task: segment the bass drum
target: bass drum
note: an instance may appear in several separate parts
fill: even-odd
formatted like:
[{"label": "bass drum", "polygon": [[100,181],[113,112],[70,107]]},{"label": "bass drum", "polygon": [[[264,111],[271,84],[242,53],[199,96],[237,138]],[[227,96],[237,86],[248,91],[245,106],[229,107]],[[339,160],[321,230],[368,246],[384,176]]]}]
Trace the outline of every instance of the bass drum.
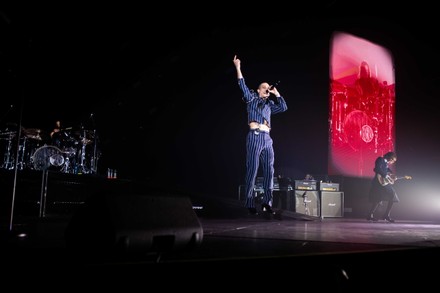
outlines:
[{"label": "bass drum", "polygon": [[56,168],[61,168],[64,163],[64,159],[62,151],[58,148],[54,146],[45,145],[37,149],[34,153],[32,158],[32,162],[35,170],[45,170],[52,166]]}]

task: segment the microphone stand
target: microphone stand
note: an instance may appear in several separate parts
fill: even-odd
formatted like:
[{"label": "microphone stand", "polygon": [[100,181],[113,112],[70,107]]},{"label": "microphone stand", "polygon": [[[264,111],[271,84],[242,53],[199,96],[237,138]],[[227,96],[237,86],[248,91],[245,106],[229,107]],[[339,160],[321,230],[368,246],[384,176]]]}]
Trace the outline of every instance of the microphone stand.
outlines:
[{"label": "microphone stand", "polygon": [[20,147],[20,141],[22,125],[23,105],[23,101],[20,108],[20,110],[19,121],[17,135],[17,146],[16,150],[14,167],[15,167],[14,173],[13,188],[10,213],[9,231],[12,232],[13,228],[14,214],[15,207],[16,189],[17,184],[18,168],[19,153]]},{"label": "microphone stand", "polygon": [[41,187],[40,202],[39,213],[39,217],[42,218],[46,216],[46,201],[47,195],[48,175],[48,169],[46,168],[44,168],[42,172],[42,182]]},{"label": "microphone stand", "polygon": [[308,203],[309,201],[308,200],[307,191],[304,191],[303,195],[302,198],[303,196],[303,201],[305,210],[305,214],[308,215],[310,215],[309,206],[308,208]]}]

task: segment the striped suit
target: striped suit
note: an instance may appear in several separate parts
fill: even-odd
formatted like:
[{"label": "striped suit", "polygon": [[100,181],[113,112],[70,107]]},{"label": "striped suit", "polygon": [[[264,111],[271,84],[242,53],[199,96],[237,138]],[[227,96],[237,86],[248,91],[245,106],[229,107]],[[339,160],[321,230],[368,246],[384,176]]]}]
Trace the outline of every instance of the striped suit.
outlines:
[{"label": "striped suit", "polygon": [[263,186],[264,193],[262,205],[272,206],[272,198],[274,171],[274,156],[273,141],[270,135],[271,115],[283,112],[287,110],[287,104],[282,96],[277,97],[277,101],[261,98],[256,92],[249,90],[245,83],[244,78],[239,78],[238,81],[239,86],[243,93],[243,100],[247,103],[248,123],[251,126],[246,138],[246,148],[247,152],[246,157],[245,195],[245,208],[255,208],[254,193],[255,182],[260,164],[261,164],[263,173]]}]

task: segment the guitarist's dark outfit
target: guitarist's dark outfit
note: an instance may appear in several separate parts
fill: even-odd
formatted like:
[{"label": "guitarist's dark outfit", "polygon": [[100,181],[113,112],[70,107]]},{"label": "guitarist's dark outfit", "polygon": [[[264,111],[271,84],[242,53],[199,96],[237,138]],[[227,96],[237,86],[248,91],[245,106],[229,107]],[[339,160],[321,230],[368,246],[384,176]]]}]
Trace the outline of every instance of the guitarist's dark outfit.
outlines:
[{"label": "guitarist's dark outfit", "polygon": [[392,183],[387,184],[383,185],[380,180],[386,178],[388,174],[392,173],[392,171],[389,167],[389,158],[387,159],[388,152],[382,157],[378,157],[375,162],[375,167],[374,169],[375,175],[371,183],[369,194],[369,202],[372,204],[367,217],[367,220],[372,221],[377,221],[378,219],[374,217],[374,213],[380,205],[382,201],[387,201],[387,207],[384,214],[382,218],[388,222],[395,222],[390,216],[390,212],[394,203],[399,201],[399,199],[392,184]]}]

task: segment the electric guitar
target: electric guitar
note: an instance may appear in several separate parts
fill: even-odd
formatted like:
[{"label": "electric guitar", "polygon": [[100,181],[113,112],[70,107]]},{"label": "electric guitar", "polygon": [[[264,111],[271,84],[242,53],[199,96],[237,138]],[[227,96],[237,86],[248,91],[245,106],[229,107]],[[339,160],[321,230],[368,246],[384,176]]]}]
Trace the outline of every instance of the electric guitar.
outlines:
[{"label": "electric guitar", "polygon": [[379,182],[382,186],[385,186],[389,184],[394,184],[396,180],[404,179],[409,180],[413,179],[412,178],[411,176],[407,176],[397,177],[395,175],[391,174],[387,174],[387,175],[388,176],[384,177],[379,174],[377,174],[377,178]]}]

